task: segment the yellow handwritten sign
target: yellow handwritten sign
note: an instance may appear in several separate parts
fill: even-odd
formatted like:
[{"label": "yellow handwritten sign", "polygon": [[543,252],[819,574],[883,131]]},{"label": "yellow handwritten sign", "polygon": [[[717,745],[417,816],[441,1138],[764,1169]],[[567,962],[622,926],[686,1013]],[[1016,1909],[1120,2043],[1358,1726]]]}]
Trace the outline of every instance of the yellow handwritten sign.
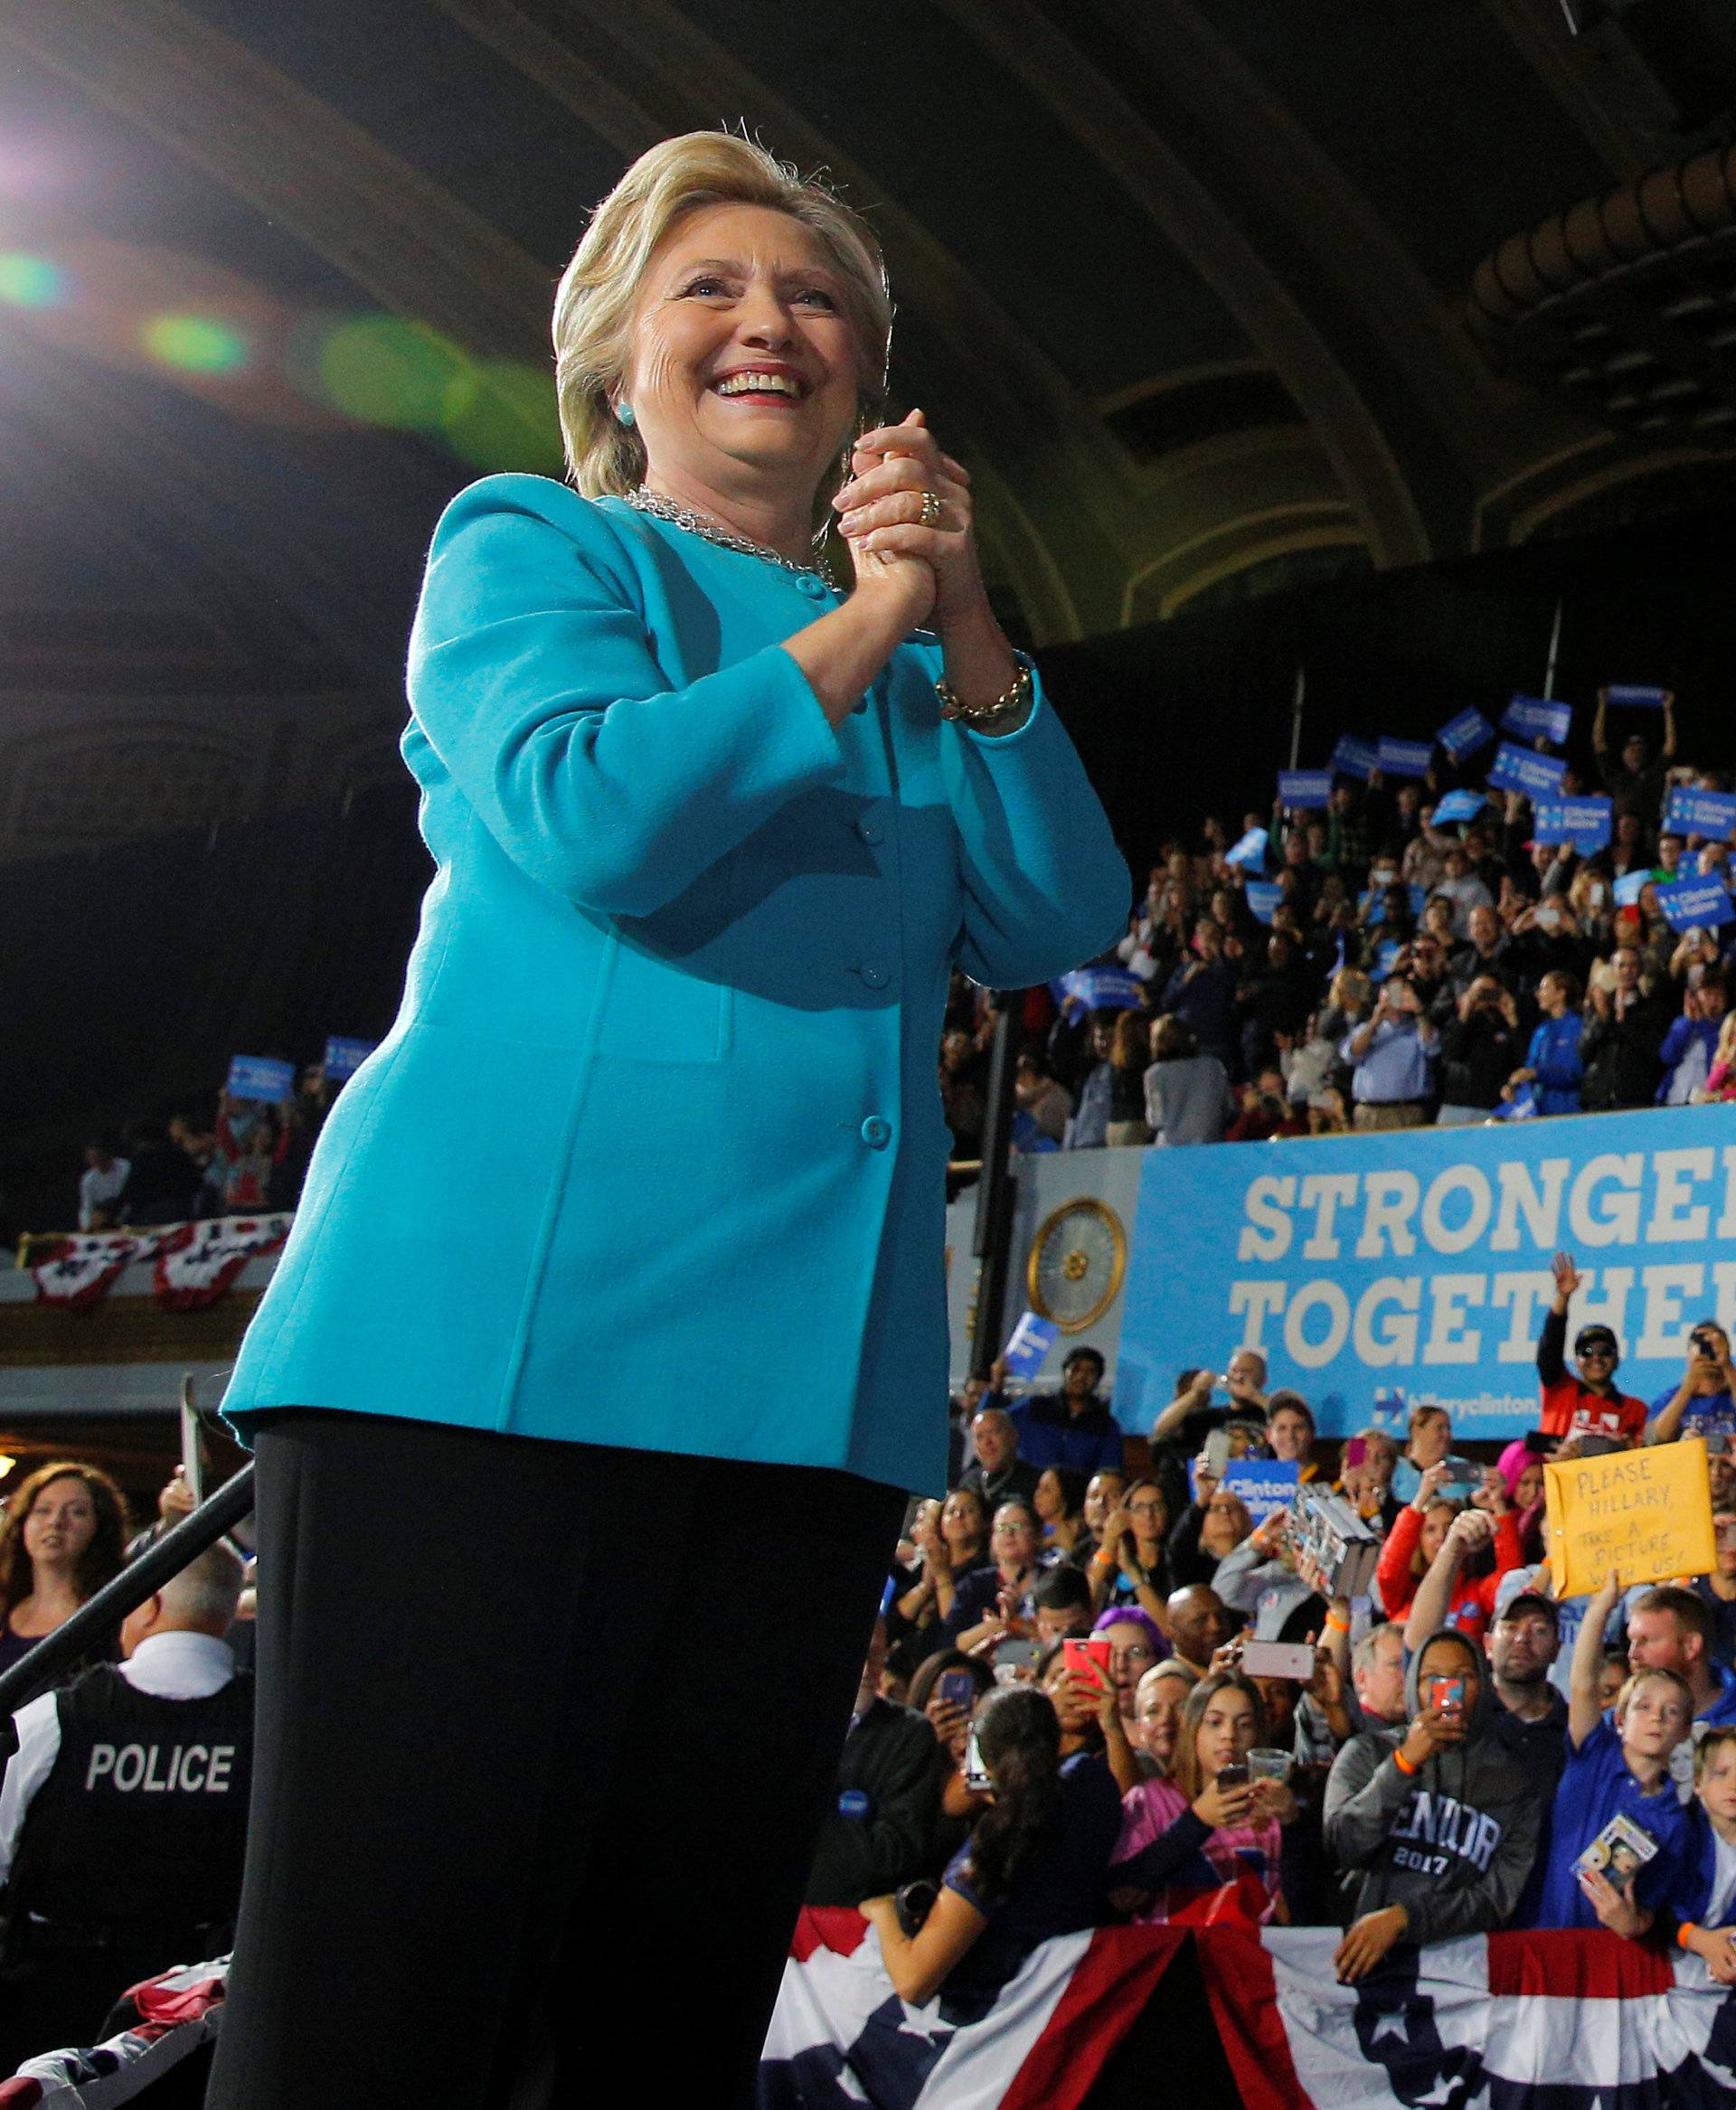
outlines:
[{"label": "yellow handwritten sign", "polygon": [[1599,1589],[1613,1567],[1625,1586],[1712,1572],[1716,1563],[1706,1451],[1703,1442],[1691,1440],[1545,1465],[1546,1529],[1550,1561],[1558,1596],[1567,1598]]}]

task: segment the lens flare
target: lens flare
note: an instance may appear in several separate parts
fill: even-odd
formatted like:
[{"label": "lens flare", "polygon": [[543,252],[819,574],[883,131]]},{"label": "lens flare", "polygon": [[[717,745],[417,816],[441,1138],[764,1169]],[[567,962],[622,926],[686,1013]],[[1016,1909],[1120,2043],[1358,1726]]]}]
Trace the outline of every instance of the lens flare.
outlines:
[{"label": "lens flare", "polygon": [[470,361],[461,349],[432,326],[386,316],[370,316],[342,323],[326,336],[317,350],[316,364],[319,386],[328,402],[360,422],[410,429],[439,429],[448,394],[467,373]]},{"label": "lens flare", "polygon": [[28,308],[46,308],[58,305],[65,297],[67,287],[66,274],[60,266],[47,259],[22,252],[0,253],[0,302]]},{"label": "lens flare", "polygon": [[470,368],[448,391],[440,424],[448,443],[463,461],[486,471],[529,471],[560,474],[562,454],[552,375],[529,364],[503,362],[480,363]]},{"label": "lens flare", "polygon": [[212,374],[231,373],[245,369],[250,356],[247,340],[230,325],[217,318],[192,314],[152,316],[140,330],[140,342],[146,351],[166,365],[187,372]]}]

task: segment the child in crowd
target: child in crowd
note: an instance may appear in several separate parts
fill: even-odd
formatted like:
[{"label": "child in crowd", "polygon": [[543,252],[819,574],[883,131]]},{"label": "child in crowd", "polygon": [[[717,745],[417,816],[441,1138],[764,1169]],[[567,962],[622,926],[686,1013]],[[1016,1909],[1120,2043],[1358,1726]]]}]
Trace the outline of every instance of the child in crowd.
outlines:
[{"label": "child in crowd", "polygon": [[1725,1726],[1708,1729],[1696,1747],[1694,1766],[1694,1804],[1690,1811],[1688,1877],[1677,1905],[1676,1945],[1703,1957],[1714,1981],[1722,1985],[1736,1985],[1736,1727]]},{"label": "child in crowd", "polygon": [[[1599,1685],[1605,1627],[1622,1591],[1613,1569],[1587,1607],[1573,1650],[1570,1697],[1568,1759],[1555,1796],[1538,1925],[1557,1927],[1606,1926],[1636,1939],[1650,1929],[1660,1904],[1684,1889],[1689,1851],[1688,1820],[1671,1776],[1671,1754],[1690,1733],[1694,1712],[1693,1693],[1685,1680],[1671,1670],[1636,1671],[1624,1683],[1610,1718],[1602,1712]],[[1583,1858],[1618,1816],[1638,1830],[1654,1851],[1622,1879],[1583,1865]]]}]

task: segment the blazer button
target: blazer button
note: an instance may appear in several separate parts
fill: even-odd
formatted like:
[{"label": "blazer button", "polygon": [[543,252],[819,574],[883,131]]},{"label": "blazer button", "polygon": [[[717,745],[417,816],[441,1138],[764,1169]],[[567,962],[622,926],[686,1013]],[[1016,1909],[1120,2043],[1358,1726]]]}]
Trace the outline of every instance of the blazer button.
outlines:
[{"label": "blazer button", "polygon": [[871,845],[878,844],[884,839],[884,828],[879,822],[872,818],[864,817],[856,823],[857,832],[863,842]]},{"label": "blazer button", "polygon": [[859,966],[857,971],[866,985],[873,989],[879,989],[885,986],[889,979],[887,970],[875,963],[866,963]]},{"label": "blazer button", "polygon": [[892,1125],[885,1117],[872,1115],[862,1123],[860,1132],[863,1140],[870,1147],[877,1150],[885,1149],[892,1137]]},{"label": "blazer button", "polygon": [[799,590],[810,598],[816,599],[826,598],[828,590],[823,580],[813,575],[803,575],[797,579],[797,583]]}]

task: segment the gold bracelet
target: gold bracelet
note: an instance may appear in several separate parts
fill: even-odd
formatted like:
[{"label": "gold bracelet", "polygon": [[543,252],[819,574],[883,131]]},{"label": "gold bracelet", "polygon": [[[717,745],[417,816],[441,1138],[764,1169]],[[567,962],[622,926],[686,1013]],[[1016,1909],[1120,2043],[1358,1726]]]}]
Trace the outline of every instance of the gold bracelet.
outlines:
[{"label": "gold bracelet", "polygon": [[943,675],[934,683],[942,719],[977,725],[1029,710],[1033,695],[1033,662],[1024,654],[1015,654],[1019,668],[1013,686],[998,698],[986,704],[968,704],[963,702]]}]

